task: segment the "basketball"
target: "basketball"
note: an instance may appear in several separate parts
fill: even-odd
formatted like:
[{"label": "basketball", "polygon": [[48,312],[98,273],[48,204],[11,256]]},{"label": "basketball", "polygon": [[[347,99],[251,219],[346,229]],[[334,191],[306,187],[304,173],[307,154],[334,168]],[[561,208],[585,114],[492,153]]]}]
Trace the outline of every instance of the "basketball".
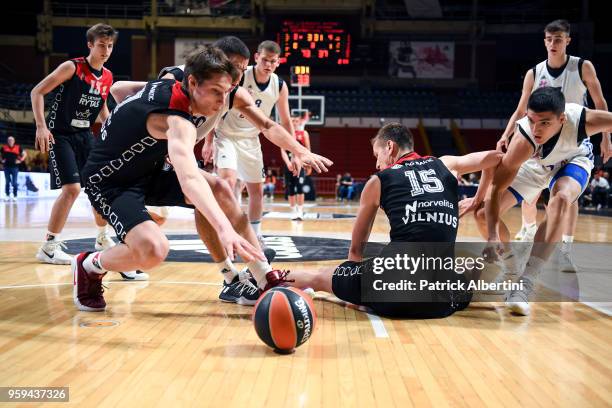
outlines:
[{"label": "basketball", "polygon": [[315,327],[316,317],[314,306],[310,297],[298,289],[287,287],[277,287],[268,291],[260,298],[255,306],[253,314],[253,321],[257,334],[262,341],[276,352],[282,354],[292,353],[295,349],[306,342],[312,334]]}]

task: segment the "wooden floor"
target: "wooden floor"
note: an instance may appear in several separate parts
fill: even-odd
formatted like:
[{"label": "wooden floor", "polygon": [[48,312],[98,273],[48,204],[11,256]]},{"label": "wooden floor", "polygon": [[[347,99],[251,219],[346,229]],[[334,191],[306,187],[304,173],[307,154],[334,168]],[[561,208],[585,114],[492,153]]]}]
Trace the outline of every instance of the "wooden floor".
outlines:
[{"label": "wooden floor", "polygon": [[[207,263],[166,263],[151,271],[151,282],[122,282],[116,275],[107,277],[107,312],[96,314],[75,311],[69,267],[38,264],[34,257],[52,200],[0,204],[0,386],[70,386],[70,403],[62,406],[122,407],[236,406],[245,407],[319,407],[502,406],[506,407],[559,406],[612,406],[612,318],[582,303],[535,303],[531,317],[512,316],[498,303],[477,303],[447,319],[412,321],[381,319],[338,303],[319,293],[315,301],[318,323],[311,340],[290,356],[278,356],[259,341],[250,321],[252,308],[218,302],[220,275]],[[262,227],[266,233],[348,238],[354,219],[316,220],[301,222],[265,219]],[[611,242],[612,222],[607,217],[581,216],[576,238],[588,242]],[[65,232],[65,239],[93,236],[89,210],[81,197]],[[190,217],[178,213],[166,226],[168,232],[194,234]],[[477,238],[472,219],[461,223],[460,236],[465,239]],[[379,216],[374,228],[374,238],[384,240],[387,229],[384,216]],[[308,211],[355,214],[356,206],[343,208],[317,207]],[[506,219],[515,231],[521,215],[514,209]],[[336,265],[337,261],[304,263],[300,268]],[[296,263],[276,264],[281,267],[294,268]]]}]

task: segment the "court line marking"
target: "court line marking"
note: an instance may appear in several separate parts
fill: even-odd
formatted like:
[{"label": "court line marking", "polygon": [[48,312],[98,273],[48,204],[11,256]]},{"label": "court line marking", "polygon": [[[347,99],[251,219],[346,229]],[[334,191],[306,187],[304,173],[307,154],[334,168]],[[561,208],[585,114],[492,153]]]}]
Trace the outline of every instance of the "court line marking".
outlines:
[{"label": "court line marking", "polygon": [[379,338],[389,338],[389,335],[382,320],[379,316],[368,313],[366,313],[367,316],[370,321],[376,337]]}]

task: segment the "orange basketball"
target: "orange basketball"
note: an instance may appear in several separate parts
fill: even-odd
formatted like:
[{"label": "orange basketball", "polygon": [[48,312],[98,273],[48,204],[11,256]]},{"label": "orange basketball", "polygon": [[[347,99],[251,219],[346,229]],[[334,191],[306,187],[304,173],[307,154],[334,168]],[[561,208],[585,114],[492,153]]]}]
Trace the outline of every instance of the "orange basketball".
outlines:
[{"label": "orange basketball", "polygon": [[261,296],[254,308],[253,321],[257,334],[262,341],[279,353],[284,354],[291,353],[310,338],[314,329],[316,321],[316,316],[313,303],[310,297],[298,289],[290,287],[277,287],[268,291]]}]

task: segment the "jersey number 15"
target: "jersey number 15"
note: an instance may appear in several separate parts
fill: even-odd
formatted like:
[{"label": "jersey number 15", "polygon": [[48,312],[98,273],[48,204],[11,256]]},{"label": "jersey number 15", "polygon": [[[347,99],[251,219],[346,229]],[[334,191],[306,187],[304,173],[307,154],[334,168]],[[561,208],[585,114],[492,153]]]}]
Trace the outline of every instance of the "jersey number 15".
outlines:
[{"label": "jersey number 15", "polygon": [[443,184],[437,176],[434,169],[430,169],[426,170],[419,170],[417,171],[413,170],[405,171],[405,175],[408,179],[411,185],[411,193],[412,197],[424,194],[424,192],[433,193],[443,192],[444,190]]}]

